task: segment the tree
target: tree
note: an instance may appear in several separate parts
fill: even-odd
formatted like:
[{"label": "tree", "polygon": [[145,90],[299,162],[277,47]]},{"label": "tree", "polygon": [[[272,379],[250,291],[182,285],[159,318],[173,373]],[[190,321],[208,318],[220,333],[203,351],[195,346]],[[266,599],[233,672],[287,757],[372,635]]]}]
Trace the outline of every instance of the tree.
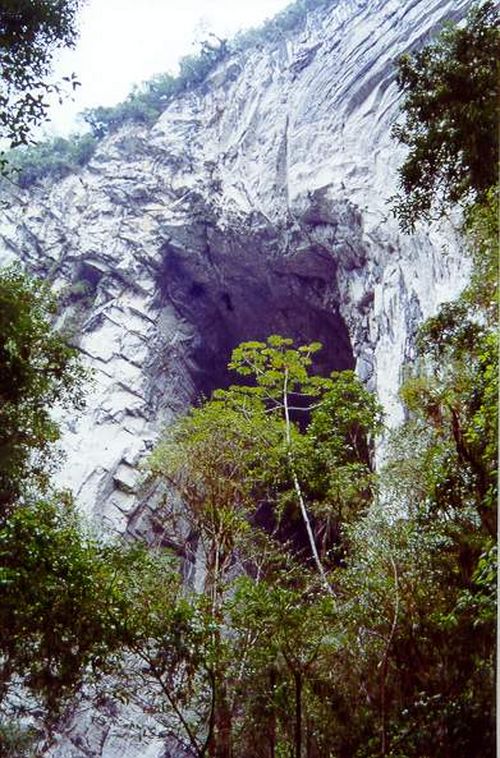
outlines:
[{"label": "tree", "polygon": [[[50,473],[55,460],[53,448],[60,432],[52,413],[56,404],[79,405],[82,399],[84,371],[76,353],[53,328],[51,321],[57,305],[46,284],[29,278],[17,268],[3,270],[0,276],[0,669],[0,715],[11,725],[34,710],[50,730],[68,699],[75,694],[89,675],[106,668],[110,657],[130,639],[127,615],[131,609],[127,587],[132,572],[141,571],[145,558],[139,549],[129,550],[116,545],[101,543],[86,532],[74,510],[69,495],[50,491]],[[6,751],[10,733],[3,723],[0,737],[0,752]]]},{"label": "tree", "polygon": [[56,303],[47,286],[27,276],[14,267],[0,273],[0,687],[0,752],[8,754],[10,742],[15,755],[25,734],[15,729],[21,718],[36,714],[33,724],[50,731],[65,705],[87,680],[106,668],[117,651],[130,641],[129,616],[133,602],[128,590],[132,574],[143,572],[148,559],[140,549],[126,549],[118,544],[101,543],[86,531],[75,512],[69,495],[50,490],[51,466],[56,463],[53,448],[60,432],[52,414],[57,403],[80,404],[85,373],[75,352],[51,326]]},{"label": "tree", "polygon": [[[84,682],[95,681],[101,673],[109,670],[111,663],[132,640],[135,632],[130,622],[134,607],[131,587],[142,582],[151,570],[151,559],[140,546],[126,548],[118,543],[104,542],[94,537],[84,528],[67,494],[57,493],[17,508],[0,526],[0,718],[6,722],[29,717],[35,725],[42,726],[48,739],[65,705],[78,693]],[[0,734],[0,753],[3,748]]]},{"label": "tree", "polygon": [[[439,736],[442,755],[466,756],[478,750],[484,755],[494,755],[494,677],[496,572],[498,424],[498,352],[495,304],[499,300],[495,264],[498,230],[495,195],[489,192],[484,202],[469,211],[467,240],[472,249],[474,268],[471,282],[456,302],[444,304],[436,315],[422,325],[417,343],[419,358],[401,392],[408,411],[408,421],[394,434],[386,477],[407,509],[419,556],[427,561],[427,611],[420,610],[419,639],[412,639],[406,613],[401,616],[402,625],[394,642],[393,653],[405,682],[405,694],[412,721],[407,724],[397,716],[394,727],[408,746],[408,730],[412,729],[411,745],[415,755],[426,754]],[[409,653],[420,660],[418,676],[413,677],[406,668]]]},{"label": "tree", "polygon": [[[229,367],[250,382],[214,392],[214,398],[190,412],[167,430],[148,463],[152,478],[167,488],[163,526],[174,544],[190,543],[204,574],[196,582],[197,590],[181,601],[169,599],[164,613],[154,611],[154,632],[148,631],[148,614],[144,615],[144,634],[135,652],[146,665],[141,672],[168,701],[164,723],[182,733],[194,754],[227,758],[240,752],[255,725],[259,696],[271,704],[270,685],[279,687],[295,709],[294,730],[288,730],[286,710],[269,727],[283,730],[274,742],[290,745],[299,757],[306,739],[313,740],[317,697],[309,690],[310,676],[318,677],[317,652],[327,634],[326,608],[331,606],[333,593],[328,574],[336,559],[329,553],[330,541],[324,534],[320,544],[321,523],[354,516],[357,507],[366,507],[370,494],[369,436],[379,429],[380,409],[351,371],[325,378],[312,374],[312,355],[321,347],[317,342],[294,349],[292,340],[275,335],[264,342],[246,342],[234,350]],[[245,573],[250,576],[245,596],[254,597],[257,619],[234,604],[235,579]],[[175,616],[179,622],[177,638],[172,626]],[[334,541],[340,542],[340,528],[334,530]],[[340,496],[339,492],[348,482],[350,491]],[[259,688],[242,696],[248,686]]]},{"label": "tree", "polygon": [[394,211],[404,228],[412,230],[417,219],[430,220],[435,213],[438,217],[459,202],[467,207],[476,201],[484,202],[488,189],[496,183],[498,159],[498,61],[500,57],[500,31],[498,13],[494,3],[489,0],[470,11],[464,26],[448,26],[435,41],[416,53],[403,56],[399,62],[398,83],[403,93],[404,123],[395,127],[394,132],[397,139],[409,148],[409,154],[399,171],[401,192],[394,199]]},{"label": "tree", "polygon": [[[312,356],[322,347],[319,342],[292,349],[293,340],[273,334],[266,343],[254,342],[244,343],[234,351],[229,367],[241,375],[254,377],[255,387],[234,387],[232,392],[259,398],[268,417],[276,419],[281,426],[283,435],[282,448],[285,455],[289,485],[284,487],[280,498],[283,504],[298,508],[306,533],[311,555],[325,587],[329,589],[318,538],[314,528],[315,522],[320,525],[323,517],[323,535],[330,533],[338,547],[339,533],[328,529],[328,522],[338,525],[346,520],[346,513],[342,514],[342,496],[337,496],[343,490],[353,509],[356,498],[359,506],[363,498],[359,495],[364,489],[367,501],[370,495],[368,482],[372,473],[369,454],[372,437],[381,431],[382,412],[375,400],[363,387],[353,372],[335,372],[327,378],[312,374]],[[331,547],[332,543],[325,539],[323,545]]]},{"label": "tree", "polygon": [[[496,76],[500,34],[495,6],[490,1],[472,11],[463,28],[448,28],[436,42],[400,64],[400,82],[406,91],[406,124],[395,131],[410,148],[409,158],[401,169],[401,191],[395,210],[404,228],[411,228],[417,218],[430,219],[434,208],[441,214],[460,201],[467,212],[462,232],[473,263],[471,282],[456,302],[443,304],[436,315],[422,325],[417,342],[418,357],[400,393],[407,408],[407,421],[392,435],[387,468],[381,473],[386,485],[385,501],[393,501],[405,518],[390,524],[396,570],[398,602],[398,614],[387,655],[383,738],[390,755],[420,756],[438,753],[443,756],[494,755],[495,607],[498,429],[498,358],[497,337],[498,287],[497,272],[498,244]],[[363,588],[369,575],[386,587],[390,578],[374,548],[369,551],[371,566],[363,565],[359,548],[355,546],[352,562],[343,577]],[[363,538],[376,546],[382,543],[373,524]],[[376,636],[380,630],[376,609],[371,620],[371,634]],[[364,668],[365,681],[373,680],[368,662]],[[368,606],[362,597],[358,609],[363,617]]]},{"label": "tree", "polygon": [[[11,148],[28,143],[30,131],[47,117],[48,104],[47,95],[61,92],[60,84],[48,82],[54,53],[59,47],[74,46],[76,37],[76,17],[83,0],[3,0],[0,12],[0,136],[9,141]],[[74,88],[77,84],[75,77],[64,77]]]},{"label": "tree", "polygon": [[373,466],[374,439],[383,431],[383,412],[374,394],[369,392],[352,371],[332,372],[328,389],[320,403],[311,412],[311,420],[307,428],[306,439],[309,447],[301,460],[302,481],[307,482],[306,487],[319,530],[321,549],[323,554],[333,545],[336,549],[336,560],[348,547],[342,530],[346,525],[357,520],[376,499],[378,488],[377,476]]},{"label": "tree", "polygon": [[[414,503],[414,513],[403,516],[398,492],[407,470],[398,467],[391,475],[393,488],[386,496],[382,507],[375,507],[359,522],[349,528],[350,553],[343,568],[337,571],[338,610],[336,634],[343,643],[340,653],[332,663],[336,672],[340,698],[348,705],[349,721],[344,730],[337,729],[340,756],[395,756],[407,758],[437,755],[465,758],[473,754],[494,756],[494,719],[495,589],[494,555],[487,549],[480,559],[479,569],[470,571],[461,558],[464,537],[477,541],[479,536],[474,518],[442,516],[426,512],[425,500]],[[385,470],[381,476],[387,482],[390,475]]]},{"label": "tree", "polygon": [[[255,514],[265,487],[258,481],[266,463],[266,453],[273,450],[281,439],[280,432],[265,415],[257,400],[251,399],[242,408],[237,406],[232,397],[218,395],[216,399],[192,411],[169,430],[151,457],[150,468],[152,475],[174,487],[184,504],[180,516],[171,512],[164,526],[175,532],[176,521],[184,525],[185,535],[196,542],[198,560],[205,564],[202,589],[203,603],[195,599],[192,604],[207,631],[203,644],[206,654],[198,663],[198,685],[206,694],[206,707],[197,707],[201,714],[198,723],[186,729],[187,716],[178,716],[197,754],[224,757],[231,755],[231,710],[228,697],[226,643],[223,635],[224,619],[224,603],[234,569],[248,559],[248,534],[251,521]],[[172,704],[177,703],[179,690],[168,686],[163,675],[161,679],[163,689],[168,692]],[[195,690],[188,709],[194,710],[193,703],[199,696]],[[158,678],[158,667],[151,672]]]},{"label": "tree", "polygon": [[254,756],[289,755],[299,758],[304,755],[329,755],[331,747],[331,724],[321,723],[321,701],[328,700],[337,684],[329,681],[329,658],[338,651],[336,604],[331,595],[323,591],[312,573],[295,564],[260,580],[241,577],[235,584],[236,591],[229,602],[233,648],[240,663],[236,690],[240,713],[236,754],[243,757],[251,752]]},{"label": "tree", "polygon": [[58,427],[52,416],[52,408],[58,403],[78,406],[82,401],[82,382],[85,374],[76,354],[52,328],[51,320],[55,311],[55,301],[47,285],[30,278],[16,267],[3,270],[0,276],[0,520],[7,514],[28,486],[46,486],[50,477],[50,459],[52,446],[59,436]]}]

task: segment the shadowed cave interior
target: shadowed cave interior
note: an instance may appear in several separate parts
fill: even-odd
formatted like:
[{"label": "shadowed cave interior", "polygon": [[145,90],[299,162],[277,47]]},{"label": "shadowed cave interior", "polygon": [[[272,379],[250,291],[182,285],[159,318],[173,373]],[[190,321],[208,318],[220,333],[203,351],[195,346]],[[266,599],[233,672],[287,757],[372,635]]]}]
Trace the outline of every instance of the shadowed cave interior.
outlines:
[{"label": "shadowed cave interior", "polygon": [[159,282],[161,297],[173,304],[180,316],[192,325],[196,335],[189,349],[189,363],[191,376],[197,397],[209,397],[214,389],[237,382],[237,377],[227,369],[232,350],[241,342],[249,340],[264,340],[273,333],[292,338],[297,346],[315,341],[321,342],[324,348],[315,355],[314,372],[325,376],[336,370],[353,369],[355,363],[351,344],[345,322],[334,304],[335,288],[335,272],[333,264],[324,272],[319,271],[312,275],[298,274],[281,262],[279,267],[246,268],[243,275],[238,270],[226,272],[222,283],[216,279],[216,270],[192,271],[187,263],[187,258],[178,254],[173,248],[166,247]]},{"label": "shadowed cave interior", "polygon": [[[193,326],[196,336],[190,345],[188,365],[196,392],[194,402],[201,397],[209,397],[214,389],[229,386],[240,378],[226,369],[232,351],[240,342],[248,340],[265,340],[271,333],[293,338],[297,346],[315,341],[321,342],[324,348],[315,355],[313,371],[325,376],[336,370],[354,369],[355,361],[346,325],[335,304],[336,289],[334,261],[323,263],[306,276],[284,260],[269,264],[257,255],[253,258],[256,265],[249,265],[247,256],[241,268],[236,256],[229,260],[235,265],[226,269],[222,278],[216,266],[200,266],[198,258],[167,244],[163,248],[163,262],[158,278],[160,296],[163,301],[172,303],[181,317]],[[290,514],[278,528],[279,539],[291,543],[295,551],[308,561],[310,549],[304,525],[298,513]],[[258,524],[268,530],[277,528],[273,509],[263,504],[256,516]],[[192,537],[188,538],[190,558],[178,544],[188,561],[193,558]],[[149,528],[155,531],[154,516]]]}]

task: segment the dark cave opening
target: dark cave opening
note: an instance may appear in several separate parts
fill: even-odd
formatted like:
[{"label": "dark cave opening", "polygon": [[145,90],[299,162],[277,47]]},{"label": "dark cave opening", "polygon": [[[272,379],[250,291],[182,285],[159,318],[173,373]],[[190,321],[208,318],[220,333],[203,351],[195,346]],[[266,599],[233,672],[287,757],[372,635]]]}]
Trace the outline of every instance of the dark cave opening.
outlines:
[{"label": "dark cave opening", "polygon": [[163,248],[163,264],[158,277],[159,293],[162,300],[173,304],[181,317],[194,326],[195,336],[188,349],[187,363],[195,392],[194,402],[201,397],[209,397],[214,389],[226,387],[238,380],[227,368],[233,349],[243,341],[256,340],[263,341],[273,333],[292,338],[297,346],[313,342],[321,342],[324,348],[315,355],[313,372],[326,376],[337,370],[353,369],[355,363],[348,331],[334,299],[335,282],[333,266],[308,276],[287,269],[282,264],[275,270],[269,265],[238,271],[237,260],[233,260],[233,270],[225,274],[223,283],[217,280],[214,268],[198,268],[188,256],[167,245]]},{"label": "dark cave opening", "polygon": [[[228,370],[227,366],[233,349],[243,341],[254,340],[265,341],[270,334],[277,334],[292,338],[297,346],[313,342],[321,342],[324,348],[315,354],[313,372],[327,377],[331,372],[354,368],[355,361],[347,327],[339,311],[335,263],[325,257],[311,256],[306,265],[298,265],[296,261],[256,253],[251,256],[227,255],[220,266],[214,265],[212,257],[196,251],[190,252],[167,243],[163,248],[163,258],[157,281],[159,304],[174,306],[179,316],[193,327],[193,338],[185,345],[184,364],[194,390],[190,401],[194,404],[211,396],[213,390],[237,383],[239,377]],[[278,541],[288,545],[305,565],[311,562],[309,539],[300,514],[291,509],[279,524],[272,504],[262,503],[256,516],[255,525],[277,536]],[[323,547],[329,549],[338,543],[338,534],[331,533],[324,536]],[[314,523],[319,535],[327,525]]]}]

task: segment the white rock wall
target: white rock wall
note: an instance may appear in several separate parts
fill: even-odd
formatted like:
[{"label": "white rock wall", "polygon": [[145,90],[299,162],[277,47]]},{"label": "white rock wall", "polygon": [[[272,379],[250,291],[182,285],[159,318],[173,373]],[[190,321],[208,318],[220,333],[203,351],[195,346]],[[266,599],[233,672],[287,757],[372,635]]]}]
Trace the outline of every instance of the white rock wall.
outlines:
[{"label": "white rock wall", "polygon": [[[209,336],[208,318],[237,339],[253,307],[263,312],[259,329],[265,329],[274,290],[281,288],[281,320],[269,320],[269,331],[290,325],[304,302],[303,323],[337,311],[347,326],[358,371],[383,402],[393,423],[400,417],[396,395],[404,360],[411,357],[414,328],[445,299],[456,296],[468,273],[449,228],[409,237],[399,233],[386,201],[395,190],[395,172],[403,154],[389,136],[399,108],[393,63],[400,54],[433,34],[445,18],[463,15],[471,0],[337,0],[329,10],[311,13],[301,29],[235,55],[213,72],[205,86],[174,101],[150,131],[131,125],[103,141],[87,169],[62,181],[12,193],[0,228],[0,260],[20,256],[29,268],[52,278],[62,290],[82,278],[93,281],[92,297],[71,304],[64,318],[78,324],[80,348],[95,374],[85,414],[66,419],[63,445],[68,456],[58,481],[73,488],[82,508],[122,532],[136,503],[137,465],[158,436],[158,430],[197,395],[196,360]],[[192,285],[190,290],[163,265],[166,245],[177,253]],[[195,313],[185,297],[194,299],[194,285],[209,293],[212,310]],[[243,303],[246,283],[253,292],[255,303]],[[220,296],[236,314],[223,313]],[[220,337],[213,337],[213,351],[222,350]],[[313,280],[322,284],[313,298]]]}]

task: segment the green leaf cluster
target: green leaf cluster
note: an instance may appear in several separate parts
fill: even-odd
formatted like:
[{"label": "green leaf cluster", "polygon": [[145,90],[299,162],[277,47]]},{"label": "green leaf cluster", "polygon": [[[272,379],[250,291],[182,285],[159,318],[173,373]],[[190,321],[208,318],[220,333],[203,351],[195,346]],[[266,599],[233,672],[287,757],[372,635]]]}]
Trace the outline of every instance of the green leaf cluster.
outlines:
[{"label": "green leaf cluster", "polygon": [[82,525],[67,494],[50,492],[51,467],[55,460],[53,445],[60,433],[53,414],[55,404],[80,405],[85,374],[75,352],[51,326],[57,304],[48,287],[12,266],[0,273],[0,693],[0,753],[7,755],[30,755],[30,740],[46,738],[64,706],[84,684],[109,669],[110,661],[133,637],[129,623],[134,605],[133,586],[152,569],[148,556],[138,547],[129,548],[97,540]]},{"label": "green leaf cluster", "polygon": [[429,220],[434,214],[441,215],[454,204],[462,203],[467,207],[476,202],[483,202],[489,189],[496,183],[498,159],[498,63],[500,57],[500,37],[498,13],[494,3],[489,0],[471,9],[464,26],[447,26],[437,40],[416,53],[403,56],[399,61],[398,82],[403,94],[404,122],[393,130],[396,138],[410,149],[408,156],[400,169],[400,194],[394,198],[394,211],[405,229],[413,230],[416,219]]},{"label": "green leaf cluster", "polygon": [[52,716],[56,715],[61,704],[75,693],[89,663],[95,666],[127,639],[124,617],[128,591],[123,570],[123,557],[115,547],[104,545],[85,533],[69,501],[61,503],[53,498],[18,507],[0,527],[0,620],[1,694],[6,697],[12,684],[27,687]]},{"label": "green leaf cluster", "polygon": [[[159,686],[170,705],[161,721],[170,734],[180,731],[195,754],[245,755],[253,738],[255,755],[265,755],[270,743],[277,754],[295,747],[298,756],[308,738],[319,752],[330,748],[326,694],[332,691],[327,656],[340,647],[333,622],[335,602],[327,579],[338,562],[338,548],[342,543],[341,526],[364,511],[373,497],[374,483],[370,460],[370,437],[381,430],[381,409],[351,371],[320,378],[312,372],[313,356],[322,347],[317,342],[294,349],[292,340],[274,334],[265,342],[247,342],[234,349],[229,367],[247,382],[214,392],[213,399],[194,409],[168,429],[149,460],[149,476],[167,487],[164,530],[196,542],[197,561],[203,563],[203,577],[197,581],[198,592],[188,591],[186,597],[166,600],[177,621],[168,609],[153,617],[161,621],[153,636],[147,632],[147,613],[142,642],[137,642],[136,649],[141,661],[150,661],[142,676],[154,693]],[[182,637],[170,651],[163,648],[175,632],[169,624],[176,623]],[[173,655],[177,667],[164,669],[155,662]],[[194,617],[201,637],[192,641]],[[190,620],[187,627],[179,620],[186,611]],[[258,738],[253,731],[257,721],[263,728]],[[308,541],[304,527],[304,512],[310,529]],[[317,552],[317,563],[312,557],[313,546]],[[184,684],[176,687],[176,675]]]},{"label": "green leaf cluster", "polygon": [[60,433],[51,412],[56,404],[79,405],[82,401],[82,382],[85,375],[76,354],[52,328],[51,322],[55,312],[55,301],[48,286],[22,273],[17,267],[2,270],[0,277],[0,518],[7,512],[28,484],[42,486],[47,483],[50,472],[50,450]]},{"label": "green leaf cluster", "polygon": [[57,180],[73,173],[88,163],[94,153],[98,140],[90,134],[83,134],[65,138],[57,137],[49,141],[11,151],[6,156],[10,173],[10,178],[22,188],[26,188],[46,177]]},{"label": "green leaf cluster", "polygon": [[[9,141],[11,148],[28,143],[31,130],[46,118],[49,105],[47,96],[52,93],[61,94],[61,84],[49,82],[53,55],[58,48],[74,46],[76,36],[76,18],[82,0],[3,0],[0,10],[0,135]],[[76,87],[74,77],[65,77],[66,83]]]},{"label": "green leaf cluster", "polygon": [[219,62],[223,60],[228,52],[226,41],[217,38],[216,42],[206,41],[201,45],[200,52],[196,55],[186,56],[180,60],[178,77],[167,73],[156,76],[133,89],[126,99],[115,106],[101,107],[86,110],[83,114],[84,119],[89,125],[95,138],[100,138],[115,131],[127,122],[141,123],[149,126],[154,123],[172,100],[182,93],[200,87]]}]

